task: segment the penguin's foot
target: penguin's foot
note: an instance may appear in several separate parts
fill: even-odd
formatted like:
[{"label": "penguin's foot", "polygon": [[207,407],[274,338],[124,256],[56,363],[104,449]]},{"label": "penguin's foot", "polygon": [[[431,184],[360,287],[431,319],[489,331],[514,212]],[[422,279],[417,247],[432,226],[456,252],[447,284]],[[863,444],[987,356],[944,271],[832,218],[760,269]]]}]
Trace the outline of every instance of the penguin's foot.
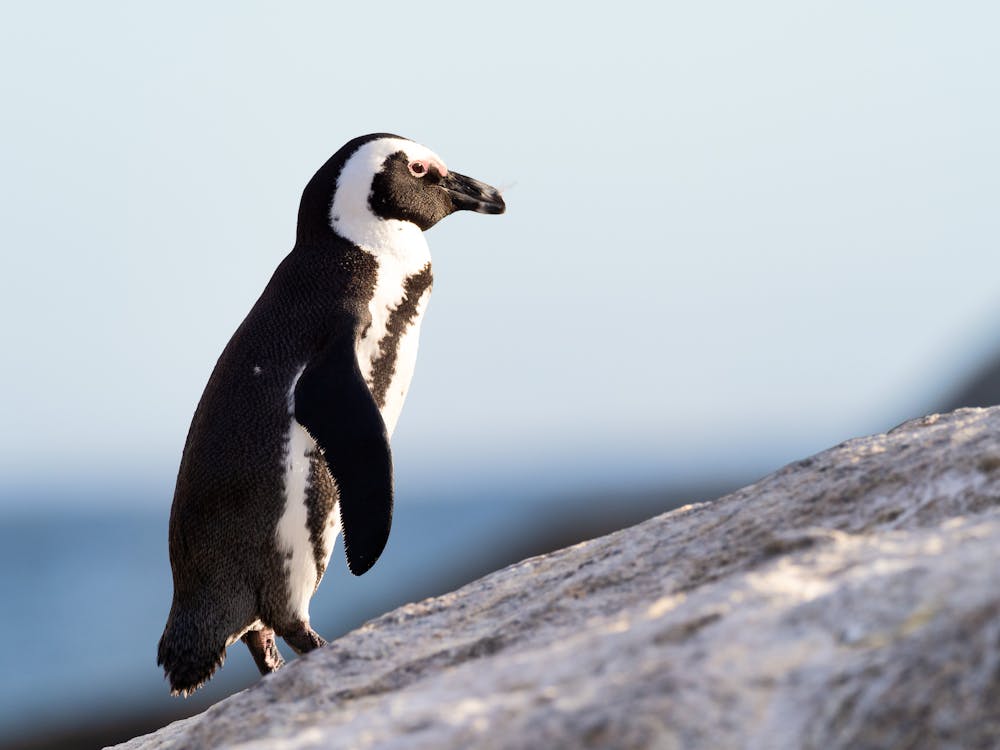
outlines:
[{"label": "penguin's foot", "polygon": [[303,654],[322,646],[326,645],[326,641],[314,631],[306,621],[302,621],[282,630],[278,632],[288,645],[298,654]]},{"label": "penguin's foot", "polygon": [[242,640],[247,646],[261,674],[265,675],[275,671],[284,665],[284,660],[277,648],[274,631],[267,627],[249,631],[242,636]]}]

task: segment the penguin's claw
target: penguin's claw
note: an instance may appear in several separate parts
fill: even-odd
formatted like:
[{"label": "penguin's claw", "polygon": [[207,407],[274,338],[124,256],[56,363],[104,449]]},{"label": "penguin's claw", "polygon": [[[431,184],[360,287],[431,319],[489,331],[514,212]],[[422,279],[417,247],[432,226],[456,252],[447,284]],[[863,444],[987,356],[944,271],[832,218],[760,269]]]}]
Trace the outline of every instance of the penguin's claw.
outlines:
[{"label": "penguin's claw", "polygon": [[278,670],[284,665],[284,660],[277,647],[274,630],[267,628],[262,628],[258,630],[252,630],[243,635],[242,640],[247,646],[261,674],[265,675]]}]

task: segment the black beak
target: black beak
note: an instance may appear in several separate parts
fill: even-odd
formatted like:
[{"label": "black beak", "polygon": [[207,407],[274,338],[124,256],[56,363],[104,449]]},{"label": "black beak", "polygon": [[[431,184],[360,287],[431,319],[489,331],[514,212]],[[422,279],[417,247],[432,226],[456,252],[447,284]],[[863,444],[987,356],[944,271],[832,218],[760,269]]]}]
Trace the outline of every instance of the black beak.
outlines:
[{"label": "black beak", "polygon": [[501,214],[505,212],[505,204],[498,190],[489,185],[458,173],[450,171],[441,179],[439,185],[448,193],[452,200],[455,210],[471,210],[479,213],[492,214]]}]

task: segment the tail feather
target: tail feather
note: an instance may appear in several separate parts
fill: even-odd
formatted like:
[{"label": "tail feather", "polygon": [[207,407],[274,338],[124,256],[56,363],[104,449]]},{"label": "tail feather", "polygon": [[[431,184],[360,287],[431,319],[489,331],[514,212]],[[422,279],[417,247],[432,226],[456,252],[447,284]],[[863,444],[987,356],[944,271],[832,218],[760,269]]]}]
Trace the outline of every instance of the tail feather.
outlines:
[{"label": "tail feather", "polygon": [[226,635],[218,633],[209,624],[210,620],[174,604],[158,647],[157,664],[163,667],[173,695],[188,696],[204,684],[224,662],[226,653]]}]

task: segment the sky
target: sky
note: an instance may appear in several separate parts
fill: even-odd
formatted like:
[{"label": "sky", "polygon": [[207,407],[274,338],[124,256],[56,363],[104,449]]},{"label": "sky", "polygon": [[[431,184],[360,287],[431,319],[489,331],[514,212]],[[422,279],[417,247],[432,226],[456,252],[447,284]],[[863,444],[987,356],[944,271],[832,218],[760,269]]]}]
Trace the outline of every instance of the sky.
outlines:
[{"label": "sky", "polygon": [[0,335],[0,487],[55,487],[149,480],[169,486],[195,405],[219,353],[293,243],[298,196],[313,172],[348,139],[384,130],[422,141],[452,168],[505,189],[505,216],[455,215],[428,232],[436,278],[414,380],[393,445],[399,483],[446,493],[459,475],[497,482],[513,475],[548,481],[658,481],[732,467],[770,468],[859,434],[888,428],[938,398],[994,350],[1000,313],[1000,51],[995,3],[880,2],[616,3],[601,11],[514,2],[495,5],[390,3],[8,4],[0,13]]}]

